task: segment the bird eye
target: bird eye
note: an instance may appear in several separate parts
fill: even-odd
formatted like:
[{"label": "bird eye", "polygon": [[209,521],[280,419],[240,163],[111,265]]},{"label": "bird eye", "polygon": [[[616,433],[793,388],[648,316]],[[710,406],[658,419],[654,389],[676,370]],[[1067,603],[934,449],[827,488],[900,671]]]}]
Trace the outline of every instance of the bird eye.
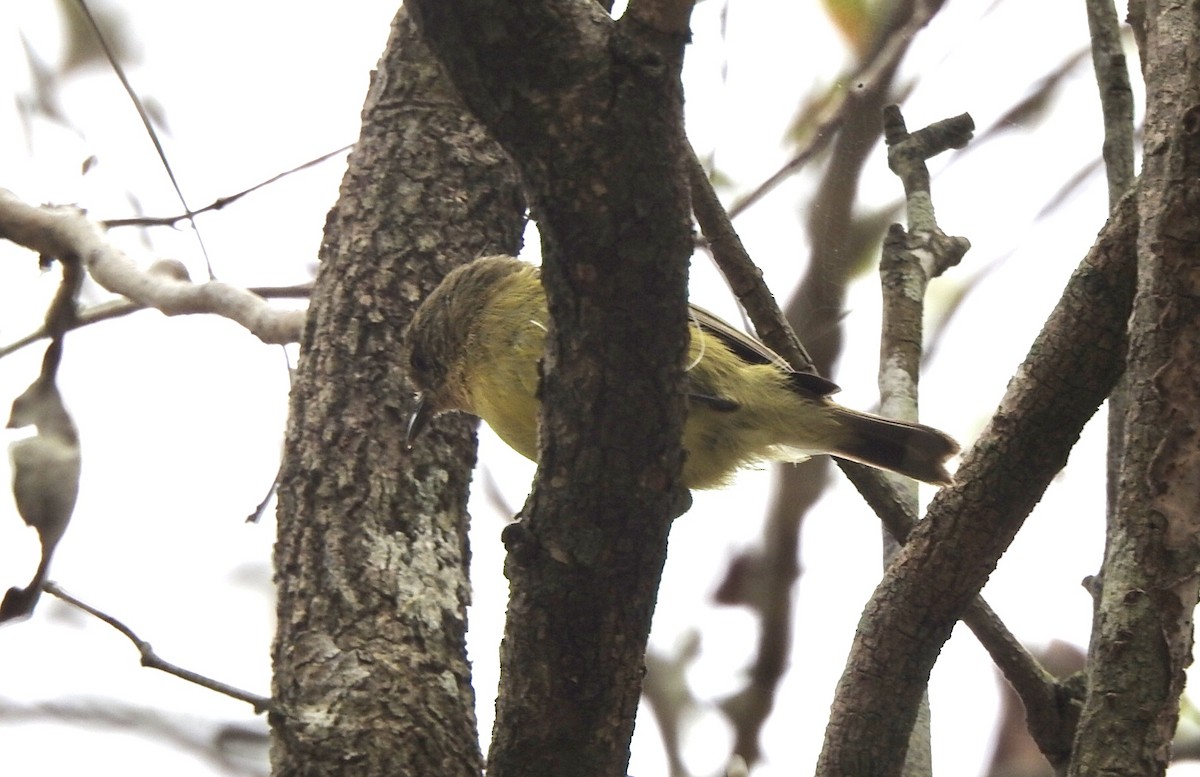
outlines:
[{"label": "bird eye", "polygon": [[420,373],[426,373],[430,371],[432,367],[431,363],[421,351],[417,350],[413,350],[410,356],[410,364],[413,370]]}]

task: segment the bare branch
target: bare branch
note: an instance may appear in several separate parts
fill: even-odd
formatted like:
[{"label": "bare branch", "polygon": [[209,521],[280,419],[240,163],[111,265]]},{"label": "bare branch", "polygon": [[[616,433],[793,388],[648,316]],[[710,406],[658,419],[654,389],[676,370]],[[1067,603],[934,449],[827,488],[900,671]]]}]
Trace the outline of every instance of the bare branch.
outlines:
[{"label": "bare branch", "polygon": [[889,34],[886,41],[867,62],[842,80],[841,87],[823,107],[807,142],[777,171],[753,190],[733,203],[729,209],[729,218],[735,218],[801,169],[832,140],[862,95],[873,94],[877,82],[882,78],[890,78],[900,60],[908,50],[911,41],[918,31],[927,25],[943,2],[917,2],[912,16],[899,30]]},{"label": "bare branch", "polygon": [[[958,263],[969,244],[965,239],[946,240],[935,219],[926,160],[950,147],[964,146],[974,125],[969,116],[941,123],[946,129],[936,132],[930,126],[909,135],[898,106],[887,106],[883,112],[884,135],[889,149],[889,165],[904,184],[910,232],[893,223],[885,236],[879,270],[882,292],[881,348],[877,379],[882,412],[885,416],[911,421],[918,421],[918,386],[922,359],[923,319],[926,293],[930,279]],[[924,694],[910,735],[904,763],[904,775],[929,775],[933,773],[929,700]],[[918,487],[915,481],[884,474],[896,484],[914,513],[918,507]],[[883,529],[884,569],[903,545]],[[946,142],[921,142],[931,135]]]},{"label": "bare branch", "polygon": [[31,206],[9,191],[0,189],[0,236],[46,256],[59,257],[79,257],[94,279],[103,287],[146,307],[152,307],[168,315],[212,313],[234,320],[266,343],[279,344],[299,341],[305,315],[304,311],[271,309],[260,296],[247,290],[217,281],[195,284],[168,273],[143,272],[122,252],[108,242],[100,225],[87,218],[80,209],[70,206]]},{"label": "bare branch", "polygon": [[[1110,211],[1116,204],[1134,182],[1134,105],[1128,70],[1120,37],[1119,22],[1113,0],[1085,0],[1090,34],[1092,58],[1098,86],[1104,125],[1103,157],[1107,179]],[[1111,522],[1118,497],[1120,476],[1125,445],[1125,420],[1129,410],[1129,380],[1123,375],[1109,397],[1107,424],[1108,440],[1106,474],[1107,513]]]},{"label": "bare branch", "polygon": [[[264,725],[258,721],[246,724],[198,721],[194,716],[167,712],[160,708],[135,705],[111,698],[81,698],[73,696],[61,701],[45,701],[32,704],[21,704],[8,699],[0,699],[0,722],[9,725],[25,725],[36,722],[73,726],[93,732],[103,730],[141,736],[169,745],[186,757],[195,757],[210,763],[217,773],[227,776],[267,777],[266,765],[268,740]],[[56,759],[50,763],[68,763],[67,758]],[[11,749],[5,749],[11,763]],[[50,773],[43,768],[40,773]]]},{"label": "bare branch", "polygon": [[43,584],[43,590],[48,593],[104,622],[121,633],[133,643],[141,655],[141,664],[146,667],[163,671],[187,681],[252,705],[256,713],[271,712],[279,712],[270,698],[250,693],[167,662],[156,654],[149,643],[142,639],[121,621],[85,603],[61,589],[56,582],[48,581]]},{"label": "bare branch", "polygon": [[1138,224],[1136,202],[1127,196],[1073,276],[1059,302],[1011,383],[991,423],[962,461],[958,484],[941,491],[867,606],[870,617],[863,618],[839,687],[818,768],[825,775],[898,774],[909,729],[934,661],[956,620],[963,616],[1025,518],[1063,464],[1082,427],[1110,391],[1122,369],[1126,346],[1125,331],[1134,285],[1134,245]]},{"label": "bare branch", "polygon": [[[75,1],[91,29],[106,58],[134,107],[179,200],[185,211],[190,214],[191,210],[182,191],[145,107],[141,99],[130,83],[124,70],[102,31],[85,0]],[[194,219],[189,215],[187,217],[193,228],[201,251],[203,253],[208,274],[210,280],[215,278],[207,252]]]},{"label": "bare branch", "polygon": [[763,280],[762,272],[752,261],[732,224],[731,217],[722,206],[702,165],[692,149],[689,167],[693,211],[706,241],[721,272],[749,316],[760,339],[782,356],[798,371],[816,372],[814,363],[781,311],[773,295]]},{"label": "bare branch", "polygon": [[947,236],[937,225],[930,192],[930,177],[924,161],[946,150],[964,147],[970,139],[975,124],[968,113],[932,124],[911,134],[907,130],[899,108],[893,105],[884,108],[884,130],[887,143],[889,168],[901,179],[905,190],[910,237],[922,244],[909,246],[910,250],[920,253],[919,263],[927,279],[938,276],[951,266],[957,265],[971,245],[965,238]]},{"label": "bare branch", "polygon": [[[146,305],[137,303],[127,299],[118,299],[99,304],[77,313],[73,322],[64,329],[68,331],[124,316],[148,309]],[[307,299],[311,296],[312,286],[311,282],[292,286],[277,286],[249,287],[247,291],[264,299]],[[43,325],[36,330],[5,346],[0,346],[0,359],[51,335],[49,330]]]},{"label": "bare branch", "polygon": [[[760,337],[798,369],[813,370],[812,362],[775,303],[774,298],[763,281],[761,272],[748,255],[694,154],[691,164],[693,209],[718,265],[750,316]],[[1047,715],[1057,708],[1059,693],[1042,668],[1011,634],[986,603],[978,597],[963,617],[998,667],[1031,709],[1044,710]],[[902,544],[917,521],[915,509],[907,503],[897,487],[874,469],[849,461],[837,460],[838,465],[884,524],[890,534]]]},{"label": "bare branch", "polygon": [[648,648],[646,655],[646,677],[642,695],[659,726],[671,777],[691,777],[691,773],[686,767],[683,757],[683,740],[689,718],[697,713],[701,706],[687,683],[687,672],[694,664],[700,648],[700,639],[697,632],[691,630],[677,649],[668,654]]},{"label": "bare branch", "polygon": [[1119,21],[1113,0],[1086,0],[1093,64],[1096,76],[1104,121],[1103,155],[1106,166],[1110,209],[1114,207],[1134,181],[1134,112],[1133,97],[1126,60],[1120,38]]},{"label": "bare branch", "polygon": [[109,228],[129,226],[174,226],[180,221],[187,220],[202,213],[219,210],[258,190],[296,173],[317,165],[353,148],[353,143],[344,146],[303,163],[234,194],[218,198],[208,205],[175,216],[157,217],[138,217],[119,219],[107,219],[102,222],[105,227]]},{"label": "bare branch", "polygon": [[1136,289],[1128,329],[1126,369],[1127,403],[1123,410],[1119,468],[1110,458],[1110,471],[1120,475],[1108,516],[1104,557],[1088,655],[1087,698],[1082,711],[1069,775],[1166,773],[1173,736],[1178,727],[1181,695],[1194,652],[1194,611],[1200,598],[1200,489],[1196,489],[1200,443],[1200,389],[1196,380],[1200,335],[1200,298],[1197,294],[1196,258],[1200,251],[1200,95],[1200,72],[1194,65],[1200,29],[1200,8],[1193,2],[1145,1],[1142,65],[1147,97],[1142,168],[1135,192],[1141,221],[1137,242]]}]

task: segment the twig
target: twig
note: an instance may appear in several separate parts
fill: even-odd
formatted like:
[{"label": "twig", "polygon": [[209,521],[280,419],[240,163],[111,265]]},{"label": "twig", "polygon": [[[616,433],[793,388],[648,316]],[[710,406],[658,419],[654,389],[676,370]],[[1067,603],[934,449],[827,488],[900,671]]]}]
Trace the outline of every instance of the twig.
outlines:
[{"label": "twig", "polygon": [[245,519],[245,523],[258,523],[266,513],[269,506],[276,495],[279,483],[279,468],[276,473],[266,493],[261,501],[257,504],[255,508]]},{"label": "twig", "polygon": [[671,777],[689,777],[691,773],[687,769],[682,755],[684,735],[689,721],[701,708],[686,679],[687,672],[694,664],[700,648],[700,640],[697,632],[691,631],[674,651],[668,654],[649,649],[646,654],[646,677],[642,691],[644,700],[658,723]]},{"label": "twig", "polygon": [[354,144],[348,144],[276,175],[235,194],[218,198],[208,205],[179,215],[162,217],[139,217],[116,219],[107,219],[100,222],[107,228],[131,226],[173,226],[181,221],[206,212],[219,210],[258,190],[276,182],[286,177],[324,162],[352,148]]},{"label": "twig", "polygon": [[154,272],[143,271],[107,240],[100,226],[86,217],[78,208],[66,206],[31,207],[9,191],[0,189],[0,236],[46,256],[79,258],[95,280],[103,287],[142,305],[155,308],[168,315],[213,313],[235,320],[266,343],[277,344],[299,341],[305,315],[303,311],[271,309],[261,297],[241,288],[215,281],[196,284],[180,278],[174,271]]},{"label": "twig", "polygon": [[807,372],[815,372],[814,363],[783,315],[773,295],[763,280],[762,272],[752,261],[731,222],[731,218],[720,202],[704,169],[693,150],[688,162],[691,179],[692,206],[703,235],[721,272],[753,323],[758,336],[796,369]]},{"label": "twig", "polygon": [[[864,59],[870,63],[856,74],[862,76],[831,91],[811,113],[819,134],[775,180],[793,172],[832,138],[830,170],[840,172],[825,176],[817,198],[819,204],[808,225],[813,241],[809,274],[793,301],[809,316],[839,308],[846,274],[844,257],[857,255],[867,246],[855,246],[848,226],[854,175],[878,131],[878,110],[893,79],[900,55],[915,31],[941,6],[940,0],[898,3],[887,22],[875,31],[876,42]],[[720,706],[734,728],[734,751],[752,766],[761,756],[760,741],[765,720],[773,709],[792,641],[793,601],[779,592],[791,590],[801,573],[795,557],[804,513],[813,505],[828,479],[826,463],[819,461],[787,470],[764,529],[762,548],[742,554],[733,561],[720,592],[752,608],[761,625],[755,656],[744,687]],[[774,325],[782,319],[768,293],[763,289],[761,310],[756,314],[744,297],[742,301],[763,340],[786,357],[797,369],[818,371],[836,347],[837,333],[821,339],[821,353],[804,354],[789,329]],[[713,251],[724,273],[730,273],[730,262],[743,263],[749,287],[761,285],[761,274],[748,259],[731,255],[744,253],[739,246],[725,259]],[[837,117],[824,122],[831,110]],[[718,218],[726,219],[724,212],[717,208]],[[714,234],[705,223],[705,235]]]},{"label": "twig", "polygon": [[1093,63],[1098,85],[1104,123],[1103,157],[1106,165],[1110,211],[1114,209],[1121,198],[1134,182],[1134,111],[1133,98],[1125,55],[1121,44],[1118,16],[1112,0],[1085,0],[1089,28]]},{"label": "twig", "polygon": [[[114,733],[133,734],[152,738],[181,753],[186,753],[211,764],[214,773],[227,777],[268,777],[266,768],[269,733],[259,721],[249,724],[227,723],[206,723],[187,713],[168,713],[159,708],[140,706],[109,698],[91,698],[72,696],[63,700],[21,704],[8,698],[0,699],[0,725],[25,725],[38,720],[58,726],[71,725],[92,733],[107,729]],[[5,747],[7,763],[13,763],[14,747]],[[43,761],[39,773],[49,773]],[[10,736],[4,744],[14,744]]]},{"label": "twig", "polygon": [[764,197],[785,180],[796,173],[832,140],[861,95],[872,93],[874,82],[884,74],[890,74],[907,50],[916,33],[926,25],[941,6],[940,2],[917,2],[911,18],[880,47],[872,58],[856,71],[847,75],[842,81],[842,87],[826,104],[813,129],[807,144],[800,148],[782,167],[749,193],[736,200],[728,210],[729,219],[735,218]]},{"label": "twig", "polygon": [[[945,238],[934,218],[926,159],[950,147],[963,147],[974,126],[968,115],[945,123],[936,143],[920,143],[920,134],[932,132],[928,127],[910,136],[896,105],[884,108],[884,135],[889,148],[889,165],[904,182],[910,233],[898,224],[892,224],[884,239],[879,270],[882,292],[882,321],[878,383],[882,415],[912,422],[919,420],[918,389],[922,356],[923,318],[927,288],[931,277],[958,263],[969,244],[965,239]],[[928,694],[922,700],[909,740],[904,769],[906,775],[932,774],[931,737]],[[914,480],[892,475],[884,475],[896,484],[906,505],[916,512],[918,507],[918,486]],[[902,545],[883,528],[884,569],[892,561]]]},{"label": "twig", "polygon": [[[912,399],[911,420],[915,420],[917,381],[920,358],[921,304],[928,281],[958,263],[971,244],[965,238],[947,236],[936,223],[930,190],[930,178],[924,160],[947,149],[963,147],[969,140],[975,124],[967,114],[936,123],[910,135],[898,106],[885,108],[885,135],[888,145],[889,165],[902,181],[909,206],[909,232],[895,224],[886,238],[881,273],[885,290],[885,337],[889,333],[888,319],[902,320],[909,332],[893,332],[885,342],[881,362],[880,386],[886,415],[892,415],[906,399]],[[1043,723],[1032,727],[1039,735],[1038,745],[1051,758],[1069,744],[1074,725],[1073,717],[1063,715],[1067,693],[1050,673],[1004,628],[998,617],[981,597],[976,597],[963,618],[1021,699],[1031,720]],[[885,377],[882,364],[893,364],[892,374]],[[900,287],[896,293],[886,293],[892,287]],[[915,492],[910,503],[915,507]]]},{"label": "twig", "polygon": [[156,654],[149,643],[142,639],[121,621],[85,603],[61,589],[56,582],[48,581],[43,586],[44,591],[91,615],[107,624],[121,633],[133,643],[141,655],[141,664],[146,667],[163,671],[187,681],[252,705],[256,713],[271,712],[278,712],[272,699],[247,692],[183,668],[166,661]]},{"label": "twig", "polygon": [[[68,331],[124,316],[150,308],[146,305],[126,299],[117,299],[98,304],[79,312],[73,322],[63,331]],[[247,291],[264,299],[306,299],[311,295],[312,283],[306,283],[293,286],[277,286],[249,287]],[[44,326],[5,346],[0,347],[0,359],[7,356],[50,335],[49,329]]]},{"label": "twig", "polygon": [[884,133],[888,148],[888,165],[901,180],[906,194],[909,236],[925,244],[909,248],[921,252],[921,264],[927,278],[937,277],[948,268],[957,264],[971,245],[965,238],[946,236],[937,225],[930,192],[930,177],[924,161],[946,150],[965,147],[974,129],[974,122],[967,113],[932,124],[914,133],[908,133],[899,108],[893,104],[884,108]]},{"label": "twig", "polygon": [[[716,261],[750,316],[760,337],[771,347],[785,357],[796,369],[811,370],[812,365],[798,341],[777,307],[771,312],[774,300],[762,279],[762,273],[749,257],[712,189],[698,162],[694,161],[692,171],[692,196],[698,222],[710,243]],[[1037,705],[1050,714],[1045,704],[1059,697],[1059,690],[1033,657],[1021,647],[980,597],[963,616],[963,620],[972,630],[1005,676],[1026,703]],[[877,470],[838,458],[837,464],[892,535],[903,544],[916,521],[916,511],[908,506],[896,487]]]},{"label": "twig", "polygon": [[[1110,211],[1114,210],[1122,195],[1134,184],[1134,106],[1127,65],[1121,43],[1118,16],[1112,0],[1086,0],[1093,64],[1099,91],[1104,126],[1103,157],[1106,173]],[[1130,389],[1127,378],[1123,373],[1109,396],[1107,422],[1106,483],[1107,514],[1111,521],[1116,506],[1125,446],[1125,424],[1129,409]]]},{"label": "twig", "polygon": [[112,50],[85,0],[76,0],[78,6],[92,29],[97,41],[114,72],[131,101],[155,149],[158,156],[184,210],[196,236],[197,242],[204,257],[210,281],[215,278],[207,251],[189,207],[144,105],[129,81],[115,54]]},{"label": "twig", "polygon": [[[883,318],[879,380],[883,415],[911,421],[918,421],[917,400],[919,374],[922,355],[922,324],[926,291],[929,281],[958,263],[971,245],[966,238],[947,236],[938,226],[934,212],[926,160],[950,148],[962,148],[970,139],[975,124],[967,114],[940,122],[910,134],[898,106],[892,105],[884,108],[884,134],[888,149],[889,166],[901,180],[906,195],[908,230],[894,223],[884,239],[880,272],[883,295]],[[914,483],[910,503],[915,509],[916,497]]]}]

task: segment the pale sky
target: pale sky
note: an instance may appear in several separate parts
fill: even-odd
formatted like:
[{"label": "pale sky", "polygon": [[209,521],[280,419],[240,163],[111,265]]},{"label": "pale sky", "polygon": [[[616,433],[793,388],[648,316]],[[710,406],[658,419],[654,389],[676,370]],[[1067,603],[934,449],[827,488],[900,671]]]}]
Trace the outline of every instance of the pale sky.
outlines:
[{"label": "pale sky", "polygon": [[[85,471],[75,520],[55,559],[52,577],[80,597],[120,617],[172,661],[258,693],[268,694],[273,605],[269,583],[274,521],[248,526],[242,520],[266,492],[276,466],[286,412],[287,379],[283,354],[225,321],[143,313],[69,335],[60,384],[81,431]],[[172,3],[120,2],[139,58],[127,71],[136,89],[166,116],[165,149],[192,207],[241,189],[354,140],[368,77],[385,42],[393,5],[376,2],[321,8],[278,2],[215,2],[183,17]],[[934,160],[934,196],[943,229],[973,241],[963,265],[930,289],[935,311],[956,285],[988,272],[955,318],[922,380],[922,419],[971,444],[1072,271],[1102,225],[1107,205],[1103,181],[1095,175],[1050,217],[1036,218],[1061,185],[1100,152],[1099,109],[1088,59],[1066,78],[1050,119],[1033,128],[1016,126],[973,152]],[[817,5],[773,0],[730,4],[726,37],[719,32],[720,2],[697,5],[685,75],[689,132],[701,156],[712,150],[735,195],[749,191],[789,158],[784,132],[801,97],[844,66],[843,50]],[[779,777],[810,771],[819,751],[824,720],[859,615],[879,576],[879,524],[846,483],[839,482],[805,523],[794,660],[764,733],[766,759],[754,777]],[[180,208],[132,109],[111,73],[97,68],[67,80],[61,99],[73,129],[35,122],[31,141],[13,111],[0,112],[2,186],[33,202],[78,202],[99,218],[131,215],[130,195],[150,214],[176,213]],[[951,3],[906,58],[903,79],[921,79],[903,106],[910,129],[969,110],[981,132],[1088,40],[1082,5],[1009,0],[982,16],[978,3]],[[228,723],[262,727],[247,706],[140,667],[131,644],[106,627],[45,600],[30,621],[0,629],[0,705],[18,710],[49,704],[156,709],[205,733]],[[1016,634],[1035,647],[1059,638],[1086,647],[1092,605],[1079,580],[1097,570],[1103,546],[1103,422],[1097,417],[990,581],[984,595]],[[651,645],[673,651],[691,628],[699,631],[703,650],[689,678],[698,697],[715,702],[739,687],[757,635],[747,612],[712,604],[711,594],[736,551],[756,543],[774,474],[747,472],[727,491],[698,493],[692,511],[675,523]],[[199,222],[218,277],[246,285],[291,283],[308,277],[345,162],[339,160],[280,183]],[[105,727],[35,722],[20,725],[0,719],[0,739],[8,761],[53,777],[99,763],[124,763],[126,773],[205,777],[223,773],[172,743]],[[999,681],[971,635],[955,632],[932,677],[935,767],[943,774],[976,775],[987,760]],[[499,534],[504,520],[477,498],[473,503],[474,598],[470,640],[485,747],[491,722],[497,647],[505,605]],[[786,299],[807,254],[800,220],[814,177],[804,173],[738,219],[736,226],[779,298]],[[842,404],[867,409],[875,403],[879,284],[869,276],[852,289],[846,308],[849,339],[835,374]],[[55,286],[29,255],[0,244],[0,344],[17,339],[35,326]],[[19,34],[49,63],[59,57],[60,35],[51,4],[26,2],[0,20],[7,91],[29,91]],[[4,586],[26,583],[36,563],[36,541],[6,497],[0,497],[0,566]],[[533,468],[484,430],[480,458],[511,505],[522,504]],[[203,263],[191,232],[159,230],[148,248],[133,231],[112,235],[139,262],[170,255],[202,274]],[[687,763],[699,776],[717,773],[730,733],[716,714],[701,714],[687,740]],[[666,768],[651,717],[640,718],[630,774],[662,775]],[[736,321],[736,311],[716,274],[700,260],[693,270],[692,299]],[[39,347],[0,361],[0,396],[13,397],[36,375]],[[890,202],[900,191],[878,152],[861,196],[864,209]],[[100,164],[84,177],[79,165],[93,154]]]}]

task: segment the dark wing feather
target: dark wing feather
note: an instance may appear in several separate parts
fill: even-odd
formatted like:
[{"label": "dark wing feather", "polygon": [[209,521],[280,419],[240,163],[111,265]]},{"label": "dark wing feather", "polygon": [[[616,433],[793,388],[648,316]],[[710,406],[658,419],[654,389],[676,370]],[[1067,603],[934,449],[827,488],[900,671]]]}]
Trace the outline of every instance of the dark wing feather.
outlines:
[{"label": "dark wing feather", "polygon": [[788,374],[790,382],[794,390],[819,396],[827,396],[839,391],[840,387],[827,379],[815,374],[796,371],[780,356],[760,341],[732,326],[714,314],[695,305],[689,305],[691,315],[696,324],[703,330],[717,337],[736,355],[750,363],[759,364],[771,364]]}]

